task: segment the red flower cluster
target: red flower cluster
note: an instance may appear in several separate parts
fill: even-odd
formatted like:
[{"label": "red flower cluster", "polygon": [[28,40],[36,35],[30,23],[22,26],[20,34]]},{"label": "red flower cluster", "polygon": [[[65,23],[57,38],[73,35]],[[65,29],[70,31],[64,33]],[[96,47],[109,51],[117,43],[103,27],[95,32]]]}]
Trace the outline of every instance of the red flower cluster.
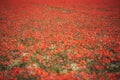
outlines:
[{"label": "red flower cluster", "polygon": [[[31,1],[19,0],[23,2],[15,2],[15,0],[11,0],[10,3],[2,1],[0,4],[0,80],[89,80],[116,80],[120,79],[120,38],[119,34],[120,30],[119,25],[120,25],[119,6],[116,4],[118,3],[112,4],[112,0],[108,1],[99,0],[92,3],[88,0],[71,0],[67,1],[63,0],[45,0],[35,1],[29,0]],[[15,3],[19,5],[18,7]],[[27,4],[22,4],[23,3]]]}]

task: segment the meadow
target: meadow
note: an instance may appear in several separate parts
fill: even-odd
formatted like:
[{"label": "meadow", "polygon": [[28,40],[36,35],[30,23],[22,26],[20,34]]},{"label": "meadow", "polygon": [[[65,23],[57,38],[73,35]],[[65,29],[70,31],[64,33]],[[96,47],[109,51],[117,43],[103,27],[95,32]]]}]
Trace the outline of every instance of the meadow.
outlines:
[{"label": "meadow", "polygon": [[18,0],[20,1],[14,0],[5,0],[0,2],[0,80],[120,80],[120,22],[120,7],[119,0],[91,0],[27,0]]}]

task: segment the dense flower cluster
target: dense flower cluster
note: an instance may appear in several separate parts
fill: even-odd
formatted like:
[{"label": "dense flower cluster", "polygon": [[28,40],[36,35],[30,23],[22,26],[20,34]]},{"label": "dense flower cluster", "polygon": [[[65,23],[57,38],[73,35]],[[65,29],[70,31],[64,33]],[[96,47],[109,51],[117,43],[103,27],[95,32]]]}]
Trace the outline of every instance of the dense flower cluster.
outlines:
[{"label": "dense flower cluster", "polygon": [[56,4],[51,2],[51,3],[47,0],[49,3],[42,1],[39,3],[35,3],[31,4],[29,0],[25,5],[23,4],[19,6],[11,4],[12,5],[0,5],[0,80],[116,80],[120,79],[120,38],[119,34],[120,30],[120,23],[119,6],[111,4],[107,5],[103,4],[92,4],[88,5],[88,3],[80,4],[80,2],[73,4],[74,0],[70,0],[71,3],[66,6],[67,2],[63,3],[65,0],[61,0],[61,3]]}]

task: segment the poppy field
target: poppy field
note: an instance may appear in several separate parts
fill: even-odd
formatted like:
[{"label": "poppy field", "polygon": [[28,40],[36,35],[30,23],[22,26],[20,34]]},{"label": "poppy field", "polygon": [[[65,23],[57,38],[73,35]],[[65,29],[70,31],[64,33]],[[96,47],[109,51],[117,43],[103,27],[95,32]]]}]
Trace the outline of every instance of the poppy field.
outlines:
[{"label": "poppy field", "polygon": [[79,0],[18,0],[20,1],[14,0],[4,0],[0,2],[0,80],[120,80],[120,14],[120,5],[119,0]]}]

